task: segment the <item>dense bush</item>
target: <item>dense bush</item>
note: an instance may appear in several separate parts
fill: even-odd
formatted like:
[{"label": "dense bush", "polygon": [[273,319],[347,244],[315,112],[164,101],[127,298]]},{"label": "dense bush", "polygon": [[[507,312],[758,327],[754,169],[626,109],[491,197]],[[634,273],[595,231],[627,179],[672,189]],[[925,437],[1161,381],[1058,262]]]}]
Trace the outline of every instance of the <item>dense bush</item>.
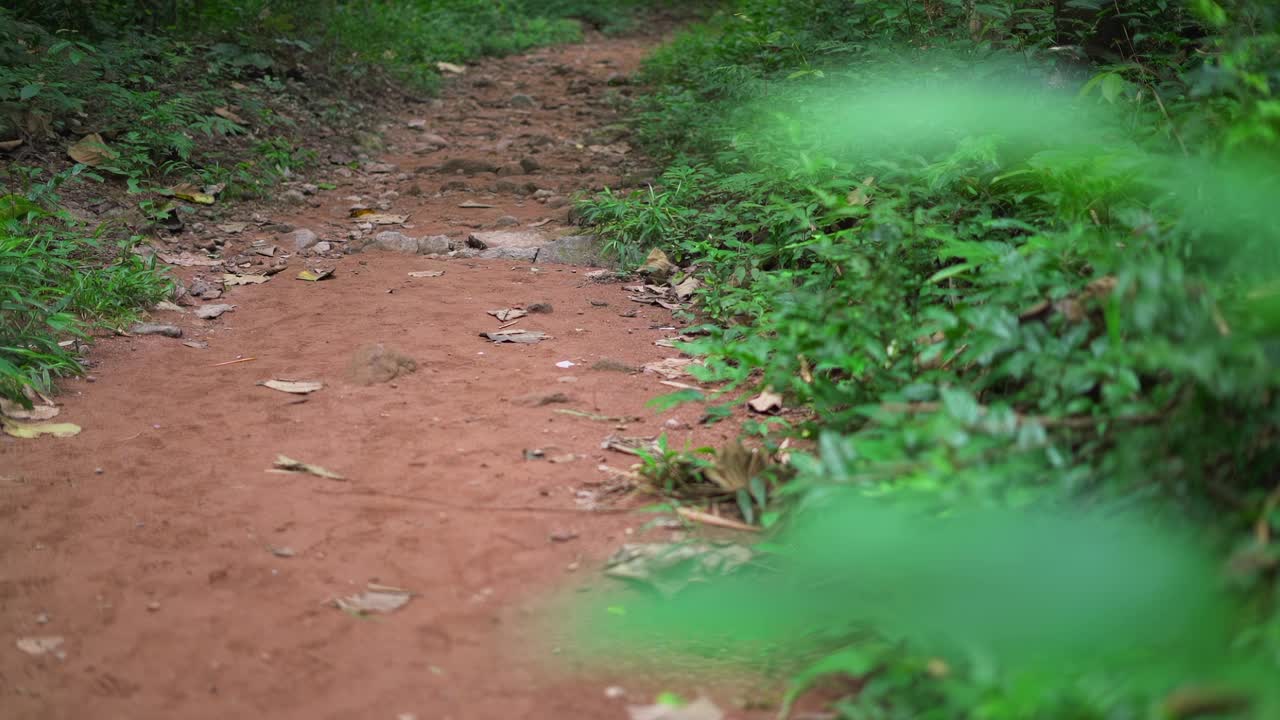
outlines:
[{"label": "dense bush", "polygon": [[[1270,3],[925,2],[740,0],[654,54],[646,68],[654,92],[642,102],[635,127],[643,143],[669,163],[656,188],[624,197],[610,193],[583,201],[581,212],[628,263],[657,244],[699,273],[706,335],[688,347],[706,358],[706,379],[722,381],[717,399],[730,402],[765,386],[784,393],[798,411],[754,426],[773,448],[785,437],[811,441],[809,453],[792,453],[796,479],[773,489],[769,523],[836,483],[884,496],[923,490],[941,510],[961,501],[1016,507],[1071,502],[1147,503],[1153,514],[1198,522],[1203,540],[1221,554],[1262,555],[1244,574],[1257,594],[1239,644],[1255,657],[1275,658],[1280,624],[1269,608],[1275,588],[1277,429],[1277,231],[1266,212],[1280,197],[1275,176],[1280,120],[1272,94],[1280,73],[1280,15]],[[921,689],[921,674],[901,670],[922,660],[886,657],[888,668],[870,672],[865,656],[847,670],[872,677],[873,691],[843,706],[847,717],[1133,717],[1132,696],[1084,700],[1066,685],[1041,685],[1017,703],[996,683],[963,702]]]}]

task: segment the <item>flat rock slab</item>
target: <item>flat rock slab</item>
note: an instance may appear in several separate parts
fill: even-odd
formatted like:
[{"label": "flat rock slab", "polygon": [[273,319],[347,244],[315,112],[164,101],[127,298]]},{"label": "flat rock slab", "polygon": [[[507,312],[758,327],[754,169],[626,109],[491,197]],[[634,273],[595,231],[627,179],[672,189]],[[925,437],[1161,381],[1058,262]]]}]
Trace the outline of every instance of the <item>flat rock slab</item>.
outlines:
[{"label": "flat rock slab", "polygon": [[467,245],[483,250],[510,248],[539,248],[549,243],[551,239],[539,232],[530,230],[523,230],[519,231],[492,231],[471,233],[468,239]]},{"label": "flat rock slab", "polygon": [[535,260],[540,263],[555,263],[581,266],[606,267],[612,265],[600,255],[597,238],[589,235],[572,235],[558,238],[542,246]]}]

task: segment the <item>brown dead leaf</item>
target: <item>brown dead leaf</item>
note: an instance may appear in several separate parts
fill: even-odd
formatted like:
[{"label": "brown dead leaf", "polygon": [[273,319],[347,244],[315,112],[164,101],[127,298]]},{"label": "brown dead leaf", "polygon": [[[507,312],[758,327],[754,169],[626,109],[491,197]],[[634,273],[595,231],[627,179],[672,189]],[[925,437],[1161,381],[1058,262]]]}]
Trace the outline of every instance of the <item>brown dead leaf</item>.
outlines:
[{"label": "brown dead leaf", "polygon": [[222,265],[224,261],[221,259],[210,258],[203,256],[198,256],[186,251],[178,255],[157,252],[156,257],[166,264],[183,267],[201,266],[202,267],[211,267]]},{"label": "brown dead leaf", "polygon": [[18,638],[15,643],[17,649],[29,655],[37,656],[46,655],[52,655],[60,660],[65,659],[66,654],[63,648],[65,640],[62,636],[36,636]]},{"label": "brown dead leaf", "polygon": [[223,275],[223,279],[224,285],[229,286],[256,284],[261,284],[266,282],[270,279],[268,275],[249,274],[245,275],[228,273]]},{"label": "brown dead leaf", "polygon": [[783,409],[783,399],[781,395],[767,390],[748,401],[748,407],[755,412],[763,414],[775,414]]},{"label": "brown dead leaf", "polygon": [[13,420],[30,421],[45,421],[57,416],[61,409],[50,402],[40,402],[34,397],[32,409],[25,409],[21,404],[4,398],[0,398],[0,414]]},{"label": "brown dead leaf", "polygon": [[19,139],[4,141],[0,141],[0,152],[11,152],[19,147],[24,143],[23,139],[19,138]]},{"label": "brown dead leaf", "polygon": [[414,278],[422,278],[439,277],[446,273],[444,271],[417,271],[409,272],[407,276]]},{"label": "brown dead leaf", "polygon": [[365,592],[340,598],[333,601],[336,607],[346,612],[361,616],[373,613],[390,613],[406,605],[414,595],[408,590],[370,583]]},{"label": "brown dead leaf", "polygon": [[[249,125],[248,121],[236,113],[231,106],[218,107],[213,109],[213,113],[218,116],[237,124],[243,126]],[[237,106],[235,109],[238,110]]]},{"label": "brown dead leaf", "polygon": [[308,464],[279,454],[270,471],[282,473],[305,473],[328,479],[339,481],[345,481],[346,477],[317,465]]},{"label": "brown dead leaf", "polygon": [[527,316],[527,311],[520,309],[504,308],[502,309],[490,310],[486,312],[493,316],[500,322],[506,322]]},{"label": "brown dead leaf", "polygon": [[294,394],[308,394],[319,390],[323,388],[323,383],[318,381],[301,381],[273,379],[271,380],[259,382],[258,385],[282,392]]},{"label": "brown dead leaf", "polygon": [[667,358],[662,360],[649,362],[643,365],[643,371],[647,373],[656,374],[668,380],[672,380],[689,375],[687,367],[699,363],[698,361],[690,358]]},{"label": "brown dead leaf", "polygon": [[68,156],[76,162],[89,166],[97,166],[106,161],[115,159],[119,155],[107,146],[100,134],[92,133],[85,136],[67,149]]}]

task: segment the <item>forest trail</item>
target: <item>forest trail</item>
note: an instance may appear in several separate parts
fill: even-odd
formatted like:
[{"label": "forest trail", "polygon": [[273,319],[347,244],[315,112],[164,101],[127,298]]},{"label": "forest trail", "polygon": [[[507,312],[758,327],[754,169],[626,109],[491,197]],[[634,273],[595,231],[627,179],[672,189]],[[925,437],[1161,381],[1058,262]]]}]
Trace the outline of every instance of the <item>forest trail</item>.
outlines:
[{"label": "forest trail", "polygon": [[[333,247],[325,257],[298,253],[266,284],[230,287],[218,301],[236,308],[212,321],[173,312],[154,312],[152,320],[182,326],[184,337],[105,337],[92,352],[92,379],[63,382],[61,419],[84,427],[79,437],[20,441],[0,436],[0,705],[3,718],[434,718],[622,718],[627,704],[652,701],[617,671],[560,657],[536,610],[558,591],[589,592],[611,582],[599,572],[605,559],[625,541],[671,541],[673,530],[641,528],[653,516],[584,511],[592,503],[633,508],[645,500],[607,497],[610,475],[597,466],[627,467],[635,459],[600,447],[610,433],[719,443],[732,436],[731,427],[699,427],[692,409],[658,415],[644,403],[668,390],[652,374],[593,368],[602,359],[630,368],[678,354],[654,341],[675,335],[669,310],[628,301],[619,283],[592,282],[587,268],[545,262],[578,258],[578,241],[550,241],[568,232],[566,195],[618,182],[634,161],[608,127],[620,118],[611,98],[655,41],[594,38],[586,43],[479,62],[451,80],[440,101],[391,123],[387,149],[360,170],[316,178],[338,185],[270,221],[313,230]],[[479,258],[436,258],[377,249],[344,256],[352,204],[378,204],[409,221],[373,229],[463,248],[471,232],[520,231],[523,235],[491,236]],[[355,381],[352,358],[379,342],[416,361],[417,371],[367,386]],[[393,612],[362,619],[334,607],[332,600],[365,591],[370,582],[410,590],[410,602]],[[552,336],[536,344],[493,344],[478,335],[502,325],[487,310],[549,303],[508,329],[541,330]],[[292,237],[252,223],[228,243],[227,258],[260,239],[293,254]],[[348,480],[268,472],[279,454],[329,468]],[[324,388],[308,395],[290,395],[257,385],[272,378],[322,381]],[[62,637],[59,650],[33,657],[14,644],[30,637]],[[295,280],[299,270],[334,267],[333,276],[317,283]],[[643,419],[619,425],[556,410]],[[220,279],[221,270],[181,268],[181,277]],[[627,697],[605,697],[610,684],[626,687]],[[696,695],[678,682],[660,688]]]}]

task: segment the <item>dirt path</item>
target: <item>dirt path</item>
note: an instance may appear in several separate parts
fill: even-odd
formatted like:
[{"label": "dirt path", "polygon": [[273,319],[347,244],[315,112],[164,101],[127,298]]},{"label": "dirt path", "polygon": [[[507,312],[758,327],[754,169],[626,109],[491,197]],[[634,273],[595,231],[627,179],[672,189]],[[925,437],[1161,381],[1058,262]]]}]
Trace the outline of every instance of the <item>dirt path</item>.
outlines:
[{"label": "dirt path", "polygon": [[[590,369],[601,358],[634,365],[676,354],[653,343],[669,335],[670,312],[628,302],[617,284],[590,283],[583,268],[513,259],[437,258],[378,250],[342,257],[336,241],[330,258],[292,257],[288,270],[262,285],[231,288],[222,300],[238,307],[215,321],[158,312],[206,350],[164,337],[107,338],[93,352],[95,381],[65,382],[62,419],[84,426],[78,438],[19,441],[0,435],[0,714],[5,718],[593,718],[625,717],[622,700],[605,698],[604,686],[628,681],[605,668],[564,667],[537,628],[535,609],[551,589],[601,586],[601,560],[631,537],[669,540],[671,530],[639,531],[647,516],[583,513],[580,504],[608,478],[596,465],[627,466],[627,457],[599,449],[606,434],[690,436],[670,429],[644,402],[665,390],[652,375]],[[357,171],[287,221],[339,241],[355,226],[346,217],[351,204],[383,202],[389,212],[410,214],[409,227],[380,227],[416,238],[445,233],[459,249],[475,230],[534,230],[553,238],[566,224],[566,193],[619,181],[631,156],[597,131],[616,120],[608,78],[634,70],[650,41],[598,40],[473,66],[425,116],[425,132],[398,122],[379,172]],[[353,353],[380,342],[416,360],[418,370],[387,383],[361,386],[350,375]],[[410,589],[414,599],[395,613],[363,620],[333,608],[327,601],[363,590],[369,581]],[[477,336],[498,326],[487,310],[538,302],[554,307],[514,325],[554,336],[535,345],[491,344]],[[346,474],[348,482],[265,472],[279,453]],[[272,377],[322,380],[326,387],[304,399],[255,385]],[[65,658],[26,655],[14,642],[29,636],[63,636]],[[645,418],[625,428],[555,412],[565,409]],[[337,266],[334,278],[313,284],[292,278],[305,265]],[[529,258],[532,240],[490,245],[487,254]],[[231,242],[229,254],[254,239],[283,240],[253,227]],[[579,457],[566,463],[524,459],[525,449]],[[462,175],[431,170],[461,158]],[[567,395],[564,404],[538,405],[539,397]],[[444,270],[442,277],[410,278],[416,270]],[[697,439],[714,442],[729,429],[711,429]],[[450,145],[434,150],[427,133],[440,134]],[[514,216],[517,227],[497,227],[502,216]],[[460,208],[467,200],[493,208]]]}]

